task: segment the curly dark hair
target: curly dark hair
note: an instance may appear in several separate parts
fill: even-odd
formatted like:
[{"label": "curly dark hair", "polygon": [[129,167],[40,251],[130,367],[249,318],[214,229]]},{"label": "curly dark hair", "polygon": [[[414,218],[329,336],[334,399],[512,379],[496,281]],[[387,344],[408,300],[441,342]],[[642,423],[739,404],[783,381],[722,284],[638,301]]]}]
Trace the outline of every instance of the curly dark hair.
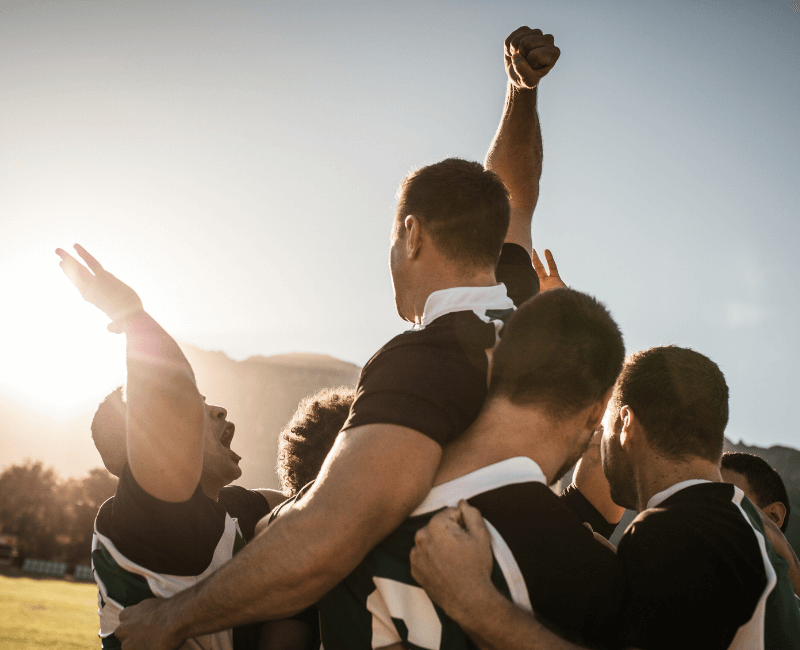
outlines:
[{"label": "curly dark hair", "polygon": [[316,478],[322,465],[338,434],[347,419],[356,391],[351,387],[342,386],[324,389],[302,400],[295,413],[279,435],[279,443],[277,469],[282,491],[290,496],[294,496],[305,485]]}]

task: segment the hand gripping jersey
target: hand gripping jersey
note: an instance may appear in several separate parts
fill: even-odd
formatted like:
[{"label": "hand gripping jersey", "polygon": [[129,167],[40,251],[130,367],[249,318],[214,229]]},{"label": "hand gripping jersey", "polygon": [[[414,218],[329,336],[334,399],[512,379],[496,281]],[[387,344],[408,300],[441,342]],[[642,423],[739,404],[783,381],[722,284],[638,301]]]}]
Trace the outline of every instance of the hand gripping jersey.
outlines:
[{"label": "hand gripping jersey", "polygon": [[475,647],[462,630],[437,607],[411,576],[409,556],[416,532],[444,507],[455,505],[462,497],[481,510],[491,535],[494,558],[492,580],[500,591],[525,610],[533,610],[567,638],[603,644],[616,634],[621,596],[621,576],[614,554],[597,542],[568,504],[551,492],[539,467],[529,458],[517,457],[491,465],[434,488],[412,516],[367,555],[363,562],[319,603],[322,639],[325,650],[381,648],[401,641],[408,649],[453,650]]},{"label": "hand gripping jersey", "polygon": [[[136,482],[126,464],[116,495],[102,505],[96,519],[92,551],[93,572],[97,584],[102,648],[121,648],[113,632],[119,624],[119,615],[123,608],[153,597],[169,597],[197,583],[233,557],[253,534],[256,522],[269,512],[269,504],[260,494],[233,485],[222,489],[218,503],[204,495],[199,487],[188,501],[180,503],[163,502],[146,493]],[[208,650],[238,650],[254,642],[251,629],[246,626],[190,639],[181,647]]]}]

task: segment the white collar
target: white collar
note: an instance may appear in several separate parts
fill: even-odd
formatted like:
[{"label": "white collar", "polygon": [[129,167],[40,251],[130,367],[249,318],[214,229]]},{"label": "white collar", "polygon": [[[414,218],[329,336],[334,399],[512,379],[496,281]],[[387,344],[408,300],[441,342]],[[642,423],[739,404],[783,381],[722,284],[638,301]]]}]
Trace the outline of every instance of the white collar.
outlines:
[{"label": "white collar", "polygon": [[690,479],[675,484],[651,497],[647,504],[646,509],[657,507],[659,505],[665,500],[682,489],[695,485],[703,483],[711,483],[711,481],[700,479]]},{"label": "white collar", "polygon": [[421,504],[412,512],[411,516],[421,515],[438,510],[442,508],[456,506],[460,499],[468,499],[476,495],[507,485],[530,482],[539,482],[547,485],[546,478],[537,463],[528,457],[514,457],[482,468],[432,488]]},{"label": "white collar", "polygon": [[423,329],[437,318],[452,312],[467,311],[473,311],[480,317],[488,322],[484,312],[488,309],[495,310],[514,309],[514,302],[508,297],[506,288],[503,282],[493,286],[473,287],[456,287],[436,291],[430,294],[426,301],[421,323],[415,324],[412,329],[417,330]]}]

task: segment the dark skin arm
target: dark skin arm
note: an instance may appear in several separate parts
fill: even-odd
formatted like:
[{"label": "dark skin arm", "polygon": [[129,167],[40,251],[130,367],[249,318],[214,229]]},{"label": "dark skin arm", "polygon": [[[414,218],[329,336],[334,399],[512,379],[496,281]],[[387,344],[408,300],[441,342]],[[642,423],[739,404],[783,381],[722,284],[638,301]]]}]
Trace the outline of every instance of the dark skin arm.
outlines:
[{"label": "dark skin arm", "polygon": [[165,501],[180,502],[189,499],[200,481],[203,458],[203,424],[205,407],[203,399],[197,390],[191,367],[174,339],[143,310],[142,303],[135,291],[103,268],[97,260],[78,244],[74,246],[86,267],[62,249],[55,251],[61,259],[60,267],[87,301],[99,308],[112,319],[109,330],[126,334],[127,378],[127,448],[128,464],[138,484],[151,495]]},{"label": "dark skin arm", "polygon": [[531,221],[538,199],[543,153],[541,132],[537,108],[537,91],[539,82],[554,66],[561,52],[555,45],[552,35],[544,35],[541,30],[533,30],[526,27],[521,27],[510,34],[504,44],[504,56],[506,71],[509,79],[504,109],[498,129],[485,159],[485,168],[497,173],[510,192],[511,218],[505,242],[519,244],[530,254],[532,250]]},{"label": "dark skin arm", "polygon": [[291,616],[312,604],[350,573],[365,555],[408,516],[429,491],[441,457],[441,446],[419,432],[395,425],[369,425],[341,433],[323,466],[313,489],[293,508],[256,537],[228,563],[201,583],[167,600],[147,600],[122,612],[120,626],[115,632],[125,649],[146,648],[150,650],[176,648],[187,638],[249,622]]}]

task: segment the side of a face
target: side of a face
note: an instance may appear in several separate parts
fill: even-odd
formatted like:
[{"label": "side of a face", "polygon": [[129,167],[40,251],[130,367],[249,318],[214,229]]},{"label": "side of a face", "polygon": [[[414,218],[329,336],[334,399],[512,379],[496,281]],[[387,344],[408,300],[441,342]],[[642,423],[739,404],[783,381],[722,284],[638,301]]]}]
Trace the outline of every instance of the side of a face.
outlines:
[{"label": "side of a face", "polygon": [[602,423],[603,431],[601,441],[601,455],[603,470],[609,485],[611,498],[617,505],[630,509],[636,509],[637,497],[631,459],[622,446],[620,439],[623,423],[613,397],[605,412]]},{"label": "side of a face", "polygon": [[230,449],[235,429],[235,425],[227,420],[227,411],[224,407],[205,404],[204,435],[204,449],[202,482],[218,489],[230,483],[240,477],[242,473],[239,463],[241,457]]},{"label": "side of a face", "polygon": [[400,317],[409,322],[413,322],[413,316],[407,303],[412,292],[410,268],[410,261],[407,256],[406,241],[407,234],[403,223],[397,214],[393,222],[390,246],[389,264],[394,294],[396,308]]}]

